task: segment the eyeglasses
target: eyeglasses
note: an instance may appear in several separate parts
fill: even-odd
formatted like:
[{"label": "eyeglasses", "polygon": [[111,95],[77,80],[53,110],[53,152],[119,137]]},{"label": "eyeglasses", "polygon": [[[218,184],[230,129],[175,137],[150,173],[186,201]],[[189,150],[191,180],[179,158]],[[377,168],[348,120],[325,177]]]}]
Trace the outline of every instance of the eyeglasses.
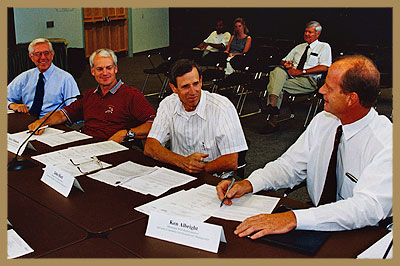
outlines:
[{"label": "eyeglasses", "polygon": [[93,172],[103,168],[102,162],[95,156],[91,156],[93,157],[90,157],[90,160],[79,163],[74,163],[72,159],[70,159],[70,161],[73,165],[77,167],[77,168],[81,173],[85,175]]},{"label": "eyeglasses", "polygon": [[43,55],[46,57],[50,55],[51,53],[51,51],[46,51],[42,52],[35,52],[31,54],[37,57],[41,57]]}]

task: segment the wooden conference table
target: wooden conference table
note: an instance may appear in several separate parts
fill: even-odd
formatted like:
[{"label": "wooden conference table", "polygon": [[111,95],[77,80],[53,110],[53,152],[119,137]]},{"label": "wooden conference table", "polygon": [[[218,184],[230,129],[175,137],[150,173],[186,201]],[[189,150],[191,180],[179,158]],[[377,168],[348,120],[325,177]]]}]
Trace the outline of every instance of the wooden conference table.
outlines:
[{"label": "wooden conference table", "polygon": [[[227,243],[221,243],[217,254],[152,238],[145,236],[148,216],[133,209],[157,198],[153,196],[140,194],[124,188],[111,186],[84,176],[77,177],[85,192],[73,188],[70,195],[66,198],[39,180],[43,174],[43,165],[36,161],[37,167],[16,171],[8,171],[8,218],[16,231],[35,251],[23,257],[47,257],[60,258],[71,257],[114,258],[119,257],[164,258],[246,258],[325,257],[354,258],[389,231],[376,227],[368,227],[356,230],[333,233],[315,255],[311,256],[270,245],[264,242],[238,237],[232,233],[239,222],[225,220],[212,217],[206,221],[223,226]],[[121,152],[100,156],[100,160],[110,163],[114,166],[129,160],[148,166],[167,166],[143,155],[140,151],[132,149]],[[37,151],[28,150],[23,154],[27,159],[31,156],[78,145],[91,143],[98,141],[94,138],[58,146],[53,148],[37,141],[31,141]],[[24,114],[8,114],[8,133],[24,131],[33,118]],[[189,189],[205,183],[215,185],[219,182],[219,179],[208,174],[196,174],[196,180],[170,190],[165,195],[184,189]],[[282,204],[297,208],[305,208],[306,204],[283,197],[277,206]],[[8,162],[15,156],[8,151]],[[262,192],[266,195],[277,196],[269,192]],[[71,130],[60,125],[60,129]],[[180,170],[169,166],[175,170]]]}]

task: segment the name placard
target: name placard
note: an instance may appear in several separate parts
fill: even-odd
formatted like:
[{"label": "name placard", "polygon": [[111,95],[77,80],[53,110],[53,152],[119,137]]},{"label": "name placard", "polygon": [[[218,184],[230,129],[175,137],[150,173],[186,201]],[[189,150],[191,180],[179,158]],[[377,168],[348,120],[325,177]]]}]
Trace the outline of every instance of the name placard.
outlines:
[{"label": "name placard", "polygon": [[47,165],[41,180],[42,181],[61,194],[66,197],[68,197],[73,185],[79,189],[84,192],[84,191],[79,183],[76,179],[75,177],[64,171],[56,167],[51,165]]},{"label": "name placard", "polygon": [[184,217],[177,217],[155,212],[151,212],[149,218],[145,235],[163,240],[169,241],[175,243],[216,253],[218,252],[219,243],[222,242],[226,243],[224,232],[222,226],[206,223],[188,218]]},{"label": "name placard", "polygon": [[8,151],[12,152],[12,153],[16,154],[19,148],[20,148],[19,156],[20,155],[22,155],[26,147],[27,147],[33,150],[36,150],[29,141],[24,144],[20,149],[21,144],[25,141],[25,138],[18,137],[21,135],[9,134],[8,132],[7,136],[8,142],[7,148],[8,146]]}]

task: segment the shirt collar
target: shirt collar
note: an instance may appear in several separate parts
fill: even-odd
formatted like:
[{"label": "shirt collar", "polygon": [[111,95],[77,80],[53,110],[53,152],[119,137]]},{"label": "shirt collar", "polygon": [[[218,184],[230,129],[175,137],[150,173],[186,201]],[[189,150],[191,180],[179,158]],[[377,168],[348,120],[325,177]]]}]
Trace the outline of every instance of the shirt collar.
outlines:
[{"label": "shirt collar", "polygon": [[371,108],[369,112],[362,118],[350,124],[343,125],[343,134],[345,139],[348,140],[359,132],[371,123],[373,119],[377,116],[377,113],[374,108]]},{"label": "shirt collar", "polygon": [[[117,84],[108,92],[114,94],[118,91],[118,89],[125,83],[121,81],[123,80],[119,80]],[[100,87],[98,84],[97,87],[93,92],[94,93],[98,93],[99,89],[100,91]]]},{"label": "shirt collar", "polygon": [[309,45],[311,49],[313,49],[320,43],[318,39],[316,40],[310,44]]},{"label": "shirt collar", "polygon": [[[43,73],[44,79],[47,80],[48,80],[51,75],[54,71],[55,67],[53,63],[51,63],[50,67],[44,72]],[[37,67],[36,70],[37,74],[40,74],[41,73]]]},{"label": "shirt collar", "polygon": [[176,105],[174,112],[188,119],[189,117],[193,115],[197,115],[201,118],[205,120],[206,118],[206,114],[205,116],[206,110],[206,97],[207,97],[203,90],[201,90],[201,93],[200,100],[195,110],[191,112],[187,112],[184,107],[177,94],[175,94],[175,97],[178,97],[179,102],[180,103]]}]

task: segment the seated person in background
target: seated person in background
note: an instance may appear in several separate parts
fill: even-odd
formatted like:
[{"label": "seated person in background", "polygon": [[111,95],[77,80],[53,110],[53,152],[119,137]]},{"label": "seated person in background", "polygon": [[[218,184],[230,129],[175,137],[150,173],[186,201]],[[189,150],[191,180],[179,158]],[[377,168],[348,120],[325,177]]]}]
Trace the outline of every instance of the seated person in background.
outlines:
[{"label": "seated person in background", "polygon": [[[55,66],[52,62],[54,55],[54,51],[51,42],[44,38],[39,38],[32,41],[28,47],[29,57],[37,67],[26,71],[17,76],[8,86],[8,93],[7,97],[8,103],[8,108],[16,112],[29,113],[34,116],[41,118],[47,113],[53,110],[64,100],[80,94],[77,84],[71,74]],[[61,108],[75,100],[71,99],[64,104]]]},{"label": "seated person in background", "polygon": [[[317,115],[297,141],[278,159],[253,172],[247,179],[236,183],[227,194],[228,199],[239,197],[250,192],[255,193],[261,190],[273,190],[294,186],[305,180],[310,198],[316,207],[273,214],[262,214],[248,218],[239,225],[234,232],[240,237],[251,235],[255,239],[264,235],[285,233],[293,229],[328,231],[350,230],[375,225],[392,214],[392,144],[392,124],[388,118],[377,113],[374,108],[379,92],[380,74],[373,62],[364,56],[357,55],[341,58],[330,67],[324,86],[319,89],[325,100],[324,111]],[[221,181],[217,187],[218,198],[223,199],[230,181]],[[232,204],[232,200],[225,200],[228,205]]]},{"label": "seated person in background", "polygon": [[[322,30],[320,23],[315,21],[310,21],[305,25],[304,37],[305,43],[300,44],[293,48],[286,57],[282,59],[281,64],[287,71],[277,66],[269,75],[269,82],[267,86],[268,94],[268,105],[266,109],[267,115],[270,115],[265,129],[262,133],[267,134],[278,130],[278,118],[280,105],[283,97],[283,90],[296,94],[311,92],[317,89],[317,81],[321,76],[320,72],[326,72],[332,61],[331,48],[329,44],[318,40]],[[294,78],[289,78],[288,73]]]},{"label": "seated person in background", "polygon": [[[89,89],[84,93],[82,98],[75,101],[61,110],[54,113],[45,123],[45,125],[55,125],[67,122],[72,123],[83,120],[84,124],[82,131],[86,134],[102,139],[106,139],[113,140],[120,143],[124,140],[145,139],[151,127],[155,114],[155,110],[138,89],[131,87],[116,79],[116,75],[118,71],[117,58],[115,54],[112,50],[104,48],[94,51],[89,59],[92,74],[98,83],[97,88]],[[34,122],[27,127],[31,130],[35,130],[48,115]],[[36,134],[41,134],[43,130],[39,130]]]},{"label": "seated person in background", "polygon": [[234,33],[231,37],[225,51],[224,52],[229,54],[227,60],[227,65],[225,69],[225,74],[228,75],[234,72],[232,67],[229,62],[234,56],[238,55],[242,55],[248,52],[251,47],[251,36],[247,35],[249,31],[246,25],[244,20],[241,18],[236,18],[234,21]]},{"label": "seated person in background", "polygon": [[[237,112],[230,100],[221,95],[202,90],[202,77],[199,68],[194,61],[186,59],[180,59],[171,66],[170,77],[170,87],[174,93],[163,100],[160,104],[151,130],[145,143],[144,154],[160,161],[175,165],[190,173],[206,172],[211,173],[236,170],[238,166],[238,153],[247,149],[247,145]],[[164,147],[170,139],[171,151]]]},{"label": "seated person in background", "polygon": [[214,30],[202,43],[195,47],[197,48],[204,51],[203,56],[207,55],[210,52],[215,52],[224,51],[230,39],[231,35],[229,32],[225,31],[225,28],[224,23],[222,19],[218,19],[216,22],[215,32]]}]

